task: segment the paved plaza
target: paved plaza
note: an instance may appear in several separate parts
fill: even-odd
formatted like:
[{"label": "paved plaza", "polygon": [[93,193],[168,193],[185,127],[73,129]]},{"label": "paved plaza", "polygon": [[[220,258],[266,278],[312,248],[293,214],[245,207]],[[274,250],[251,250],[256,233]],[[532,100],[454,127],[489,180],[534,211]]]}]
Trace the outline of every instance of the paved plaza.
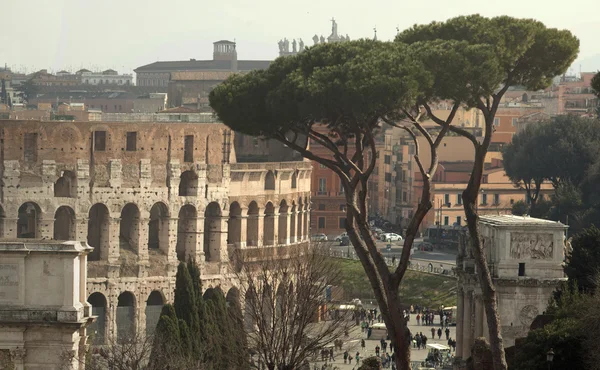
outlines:
[{"label": "paved plaza", "polygon": [[[354,357],[359,351],[361,360],[375,355],[375,347],[380,345],[380,340],[366,340],[366,333],[361,333],[361,329],[357,325],[349,334],[349,339],[345,341],[344,346],[342,351],[336,351],[334,355],[335,361],[326,362],[333,365],[332,369],[337,367],[341,370],[346,370],[357,369],[360,365],[353,360],[351,364],[344,364],[343,355],[345,349]],[[423,325],[417,325],[414,313],[409,323],[409,329],[413,335],[420,332],[428,336],[428,344],[436,343],[440,344],[447,345],[445,333],[442,333],[441,339],[438,339],[437,330],[440,327],[439,322],[439,316],[437,317],[436,324],[431,326]],[[411,361],[421,361],[425,359],[429,350],[425,349],[419,349],[413,348],[411,351]],[[325,362],[321,361],[316,361],[311,364],[311,370],[316,366],[320,370]],[[455,339],[456,330],[455,326],[450,326],[450,338]],[[364,352],[361,348],[361,339],[365,339],[366,345]],[[435,340],[431,336],[431,327],[436,330]]]}]

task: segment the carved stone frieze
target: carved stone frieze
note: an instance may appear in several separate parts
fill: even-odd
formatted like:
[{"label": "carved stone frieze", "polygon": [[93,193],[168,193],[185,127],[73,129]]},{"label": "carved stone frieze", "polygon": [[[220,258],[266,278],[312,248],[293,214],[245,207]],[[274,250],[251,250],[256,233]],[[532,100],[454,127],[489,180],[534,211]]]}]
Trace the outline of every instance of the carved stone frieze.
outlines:
[{"label": "carved stone frieze", "polygon": [[551,234],[523,233],[511,233],[510,253],[510,257],[516,259],[552,259],[554,246],[553,235]]}]

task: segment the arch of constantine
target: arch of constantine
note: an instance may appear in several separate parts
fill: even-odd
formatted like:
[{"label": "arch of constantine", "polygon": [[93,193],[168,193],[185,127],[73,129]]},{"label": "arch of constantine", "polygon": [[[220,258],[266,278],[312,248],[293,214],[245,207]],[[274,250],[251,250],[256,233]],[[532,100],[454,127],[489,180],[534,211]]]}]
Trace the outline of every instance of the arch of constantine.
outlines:
[{"label": "arch of constantine", "polygon": [[95,341],[99,343],[122,334],[154,330],[162,304],[172,301],[177,263],[192,258],[199,262],[205,288],[220,286],[228,298],[236,297],[235,278],[229,263],[235,251],[250,254],[255,250],[290,248],[308,241],[311,162],[237,163],[231,131],[223,124],[189,123],[57,122],[0,120],[1,137],[0,152],[0,239],[74,240],[87,242],[94,250],[88,256],[87,298],[97,319],[93,327]]}]

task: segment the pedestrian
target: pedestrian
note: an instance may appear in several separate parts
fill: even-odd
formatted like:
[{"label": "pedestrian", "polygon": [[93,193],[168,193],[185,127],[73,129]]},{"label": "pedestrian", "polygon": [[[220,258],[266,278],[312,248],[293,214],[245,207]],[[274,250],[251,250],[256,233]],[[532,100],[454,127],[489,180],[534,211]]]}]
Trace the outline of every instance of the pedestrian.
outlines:
[{"label": "pedestrian", "polygon": [[360,361],[360,354],[358,351],[356,354],[355,361],[356,359],[356,364],[358,365]]},{"label": "pedestrian", "polygon": [[450,330],[447,326],[445,330],[446,337],[447,341],[449,339],[450,331]]},{"label": "pedestrian", "polygon": [[438,339],[441,340],[442,333],[442,329],[440,328],[439,327],[437,331],[438,337]]},{"label": "pedestrian", "polygon": [[353,357],[350,355],[348,357],[348,364],[351,365]]},{"label": "pedestrian", "polygon": [[367,339],[371,339],[370,338],[372,334],[372,329],[370,326],[367,330]]},{"label": "pedestrian", "polygon": [[448,338],[447,343],[448,346],[451,350],[452,346],[452,339],[450,338]]},{"label": "pedestrian", "polygon": [[417,314],[416,318],[417,322],[417,325],[420,325],[420,317],[421,319],[420,314]]},{"label": "pedestrian", "polygon": [[330,347],[329,354],[330,361],[335,361],[334,354],[334,350],[335,349],[331,348]]},{"label": "pedestrian", "polygon": [[395,266],[396,257],[395,254],[392,258],[392,265]]},{"label": "pedestrian", "polygon": [[385,341],[383,341],[382,345],[382,349],[385,354],[387,351],[387,342]]},{"label": "pedestrian", "polygon": [[348,359],[348,351],[346,350],[343,355],[344,360],[344,364],[346,364]]},{"label": "pedestrian", "polygon": [[416,336],[416,345],[418,350],[422,349],[421,348],[422,343],[422,339],[420,335],[418,333]]},{"label": "pedestrian", "polygon": [[435,329],[433,328],[431,328],[432,339],[435,339]]},{"label": "pedestrian", "polygon": [[363,339],[361,339],[361,346],[364,351],[366,345],[365,343],[365,340]]},{"label": "pedestrian", "polygon": [[422,346],[424,350],[426,347],[427,340],[428,340],[426,336],[424,335],[422,335],[422,340],[423,338]]},{"label": "pedestrian", "polygon": [[375,348],[375,352],[376,356],[379,356],[380,352],[380,348],[378,344]]}]

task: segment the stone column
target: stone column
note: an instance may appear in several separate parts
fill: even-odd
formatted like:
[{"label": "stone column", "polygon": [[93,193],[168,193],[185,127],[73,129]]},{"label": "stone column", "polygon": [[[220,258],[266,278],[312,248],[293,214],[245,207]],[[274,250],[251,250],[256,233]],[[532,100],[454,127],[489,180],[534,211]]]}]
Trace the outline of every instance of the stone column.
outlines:
[{"label": "stone column", "polygon": [[257,247],[261,247],[265,244],[263,243],[264,233],[264,220],[265,216],[262,214],[258,214],[257,216],[256,214],[257,220],[257,238],[256,245]]},{"label": "stone column", "polygon": [[53,239],[54,235],[54,223],[55,219],[54,219],[53,215],[49,215],[43,214],[43,216],[38,222],[36,226],[37,228],[36,238],[49,240]]},{"label": "stone column", "polygon": [[463,318],[464,304],[464,290],[460,289],[457,295],[457,307],[456,328],[456,332],[455,336],[456,344],[456,356],[462,356],[463,340],[463,327],[464,327],[463,323],[464,317]]},{"label": "stone column", "polygon": [[138,231],[139,235],[138,242],[138,259],[141,261],[146,261],[150,258],[148,254],[149,220],[148,215],[140,216],[139,223]]},{"label": "stone column", "polygon": [[205,217],[198,217],[196,221],[197,222],[196,227],[197,233],[196,242],[196,246],[191,256],[196,259],[197,263],[201,264],[205,262],[206,257],[204,251],[204,225]]},{"label": "stone column", "polygon": [[219,251],[219,257],[218,261],[225,262],[229,260],[227,244],[227,238],[228,234],[227,229],[227,222],[229,218],[228,214],[224,213],[218,222],[220,222],[220,228]]},{"label": "stone column", "polygon": [[466,360],[470,357],[471,353],[472,337],[471,333],[472,323],[472,291],[465,292],[463,311],[463,325],[462,358]]},{"label": "stone column", "polygon": [[84,242],[87,242],[88,230],[88,219],[85,215],[80,217],[76,217],[74,226],[75,228],[74,232],[76,240]]},{"label": "stone column", "polygon": [[[108,248],[107,259],[110,264],[118,264],[120,254],[120,250],[119,229],[121,219],[118,217],[110,217],[108,221]],[[104,260],[104,256],[101,255],[101,259]],[[101,249],[101,254],[103,251]]]},{"label": "stone column", "polygon": [[240,218],[240,230],[239,243],[236,243],[235,247],[241,249],[246,248],[247,242],[247,228],[248,222],[247,209],[242,209],[242,212],[240,216],[236,216]]},{"label": "stone column", "polygon": [[[177,238],[176,238],[178,227],[178,218],[169,218],[166,222],[168,226],[165,234],[161,235],[161,237],[167,238],[166,242],[168,250],[167,251],[167,260],[173,262],[177,262],[177,256],[176,252]],[[162,234],[162,229],[160,233]]]},{"label": "stone column", "polygon": [[[297,224],[298,214],[299,214],[295,209],[294,211],[290,211],[289,220],[289,226],[290,226],[288,230],[289,238],[289,243],[295,243],[298,239],[298,231]],[[294,216],[292,219],[292,215]],[[292,230],[294,231],[292,234]]]},{"label": "stone column", "polygon": [[483,336],[483,328],[484,324],[483,320],[484,314],[482,298],[479,294],[475,298],[475,338],[479,338]]},{"label": "stone column", "polygon": [[273,215],[273,242],[270,244],[273,246],[277,246],[279,241],[279,212],[275,212]]},{"label": "stone column", "polygon": [[285,218],[284,220],[286,224],[285,225],[286,235],[285,233],[286,238],[284,239],[282,244],[287,245],[291,244],[290,243],[290,239],[291,219],[291,212],[289,211],[285,213]]}]

